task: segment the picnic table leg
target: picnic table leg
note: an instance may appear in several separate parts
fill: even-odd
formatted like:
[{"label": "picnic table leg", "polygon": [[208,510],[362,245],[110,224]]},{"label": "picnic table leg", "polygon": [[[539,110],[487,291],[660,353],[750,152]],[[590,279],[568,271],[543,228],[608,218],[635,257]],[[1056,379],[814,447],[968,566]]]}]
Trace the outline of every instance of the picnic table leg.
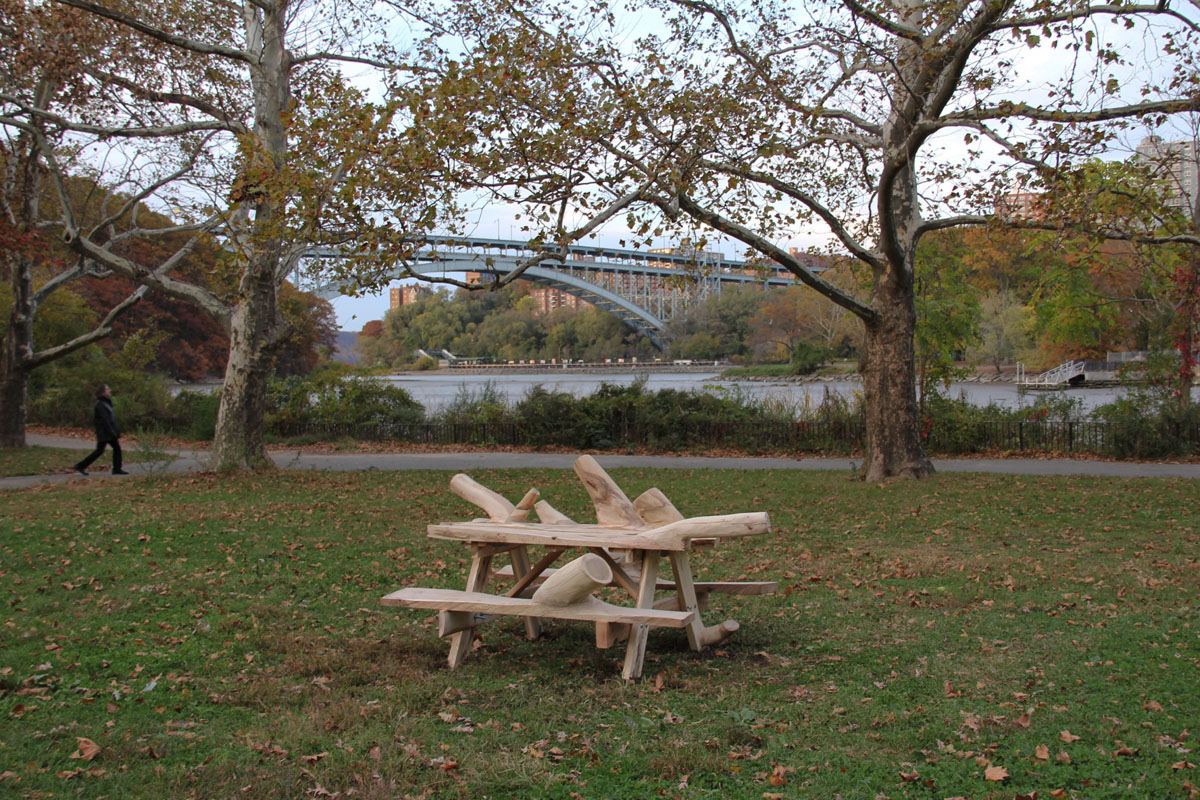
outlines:
[{"label": "picnic table leg", "polygon": [[691,571],[689,553],[685,552],[671,552],[669,556],[675,579],[679,609],[683,611],[692,611],[696,614],[686,628],[687,636],[690,648],[696,651],[702,650],[704,646],[702,642],[703,626]]},{"label": "picnic table leg", "polygon": [[[514,578],[518,583],[530,572],[531,568],[527,547],[521,545],[513,548],[510,554]],[[533,617],[524,617],[527,639],[534,640],[539,638],[542,632],[540,619]]]},{"label": "picnic table leg", "polygon": [[[484,546],[475,546],[465,591],[472,592],[482,592],[485,588],[493,555],[492,551]],[[471,649],[474,637],[474,627],[452,634],[450,645],[450,650],[448,662],[452,670],[461,664]]]},{"label": "picnic table leg", "polygon": [[[649,624],[633,624],[628,641],[622,675],[624,680],[635,680],[640,677],[642,672],[649,629]],[[636,607],[649,609],[653,607],[660,555],[658,551],[648,550],[643,553]]]}]

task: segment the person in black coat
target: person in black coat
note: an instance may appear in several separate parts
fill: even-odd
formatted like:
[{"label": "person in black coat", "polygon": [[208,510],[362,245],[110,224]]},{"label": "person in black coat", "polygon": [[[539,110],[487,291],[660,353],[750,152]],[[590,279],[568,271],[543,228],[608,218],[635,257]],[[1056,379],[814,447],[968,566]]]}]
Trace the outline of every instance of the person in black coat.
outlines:
[{"label": "person in black coat", "polygon": [[112,474],[117,475],[129,474],[122,469],[122,453],[119,441],[119,431],[111,401],[111,391],[109,385],[101,385],[97,391],[97,400],[94,407],[94,423],[97,440],[97,447],[90,455],[73,467],[75,471],[87,476],[86,468],[104,452],[106,446],[111,446],[113,451],[112,460],[113,465]]}]

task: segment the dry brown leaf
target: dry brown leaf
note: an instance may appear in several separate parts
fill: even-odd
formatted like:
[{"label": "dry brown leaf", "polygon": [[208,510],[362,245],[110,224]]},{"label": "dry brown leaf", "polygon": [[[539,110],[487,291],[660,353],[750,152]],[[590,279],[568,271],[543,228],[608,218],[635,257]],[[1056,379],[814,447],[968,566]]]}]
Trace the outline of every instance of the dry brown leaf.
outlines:
[{"label": "dry brown leaf", "polygon": [[93,741],[85,737],[77,737],[77,751],[68,758],[90,761],[97,757],[100,753],[102,748]]},{"label": "dry brown leaf", "polygon": [[985,770],[985,779],[989,781],[998,782],[1002,782],[1010,776],[1008,772],[1004,767],[992,765]]},{"label": "dry brown leaf", "polygon": [[1073,734],[1068,730],[1063,730],[1059,735],[1060,740],[1066,743],[1072,743],[1081,739],[1082,738]]},{"label": "dry brown leaf", "polygon": [[1035,749],[1035,758],[1038,760],[1048,760],[1050,756],[1048,747],[1044,745],[1038,745]]}]

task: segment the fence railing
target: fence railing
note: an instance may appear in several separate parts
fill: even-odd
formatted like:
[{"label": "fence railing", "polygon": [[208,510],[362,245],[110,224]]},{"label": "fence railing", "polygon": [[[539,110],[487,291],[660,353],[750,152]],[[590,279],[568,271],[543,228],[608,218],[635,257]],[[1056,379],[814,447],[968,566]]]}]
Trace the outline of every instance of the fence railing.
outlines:
[{"label": "fence railing", "polygon": [[[435,445],[558,446],[592,449],[617,449],[647,447],[668,451],[732,450],[750,453],[775,452],[851,453],[862,449],[865,428],[860,420],[800,421],[697,421],[684,425],[662,426],[618,418],[596,422],[581,429],[560,429],[547,425],[532,427],[513,421],[462,423],[304,423],[273,426],[273,434],[286,438],[303,436],[326,442],[347,438],[362,441],[391,441]],[[1134,425],[1099,422],[1064,422],[1045,420],[990,420],[956,424],[932,424],[926,434],[928,449],[935,454],[966,454],[992,451],[1090,453],[1130,457],[1153,455],[1166,445],[1171,453],[1200,451],[1200,424],[1162,426],[1149,423]]]}]

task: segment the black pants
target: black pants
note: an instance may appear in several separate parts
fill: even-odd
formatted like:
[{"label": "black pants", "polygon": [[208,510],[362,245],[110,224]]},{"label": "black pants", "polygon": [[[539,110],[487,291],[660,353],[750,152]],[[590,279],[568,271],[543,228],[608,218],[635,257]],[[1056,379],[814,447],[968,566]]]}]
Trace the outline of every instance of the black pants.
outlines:
[{"label": "black pants", "polygon": [[111,446],[113,451],[112,456],[112,467],[114,472],[122,469],[122,452],[118,439],[114,439],[109,441],[102,441],[97,443],[96,449],[83,460],[74,466],[79,470],[84,470],[94,461],[101,456],[107,446]]}]

